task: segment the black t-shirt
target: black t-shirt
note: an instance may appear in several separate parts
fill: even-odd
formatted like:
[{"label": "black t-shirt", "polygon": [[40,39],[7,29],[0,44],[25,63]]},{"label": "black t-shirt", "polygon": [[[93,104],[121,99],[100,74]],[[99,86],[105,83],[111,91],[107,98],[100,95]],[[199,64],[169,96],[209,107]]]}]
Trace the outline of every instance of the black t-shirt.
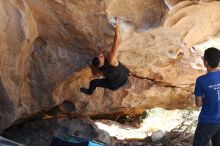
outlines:
[{"label": "black t-shirt", "polygon": [[103,66],[98,69],[103,72],[103,76],[107,79],[109,80],[109,81],[112,85],[114,87],[120,86],[126,82],[128,77],[129,71],[126,67],[119,62],[118,66],[113,66],[110,64],[109,64],[108,60],[105,60],[105,62]]}]

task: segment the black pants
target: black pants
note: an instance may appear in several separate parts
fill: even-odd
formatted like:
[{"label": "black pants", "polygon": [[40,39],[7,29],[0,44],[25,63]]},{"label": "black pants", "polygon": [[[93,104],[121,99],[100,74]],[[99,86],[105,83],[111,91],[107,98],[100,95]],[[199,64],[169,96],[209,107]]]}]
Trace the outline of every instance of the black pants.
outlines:
[{"label": "black pants", "polygon": [[88,89],[90,94],[91,94],[95,91],[96,87],[100,87],[105,88],[112,90],[116,90],[122,86],[128,81],[126,80],[120,84],[117,85],[112,83],[107,79],[105,78],[101,78],[103,79],[95,79],[90,81],[89,89]]},{"label": "black pants", "polygon": [[212,146],[220,146],[220,123],[198,123],[195,133],[194,138],[193,146],[207,146],[209,142],[210,138],[212,142]]}]

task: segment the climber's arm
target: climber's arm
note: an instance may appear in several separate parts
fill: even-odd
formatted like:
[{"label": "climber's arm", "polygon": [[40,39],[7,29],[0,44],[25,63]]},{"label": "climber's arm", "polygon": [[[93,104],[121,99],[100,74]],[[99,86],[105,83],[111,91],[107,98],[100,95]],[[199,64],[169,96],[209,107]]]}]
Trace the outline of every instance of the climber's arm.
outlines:
[{"label": "climber's arm", "polygon": [[92,65],[90,65],[91,71],[93,75],[98,77],[101,76],[102,76],[102,72],[100,71]]},{"label": "climber's arm", "polygon": [[119,35],[120,31],[120,27],[118,23],[118,19],[116,17],[116,23],[114,27],[115,27],[115,30],[114,43],[108,56],[109,62],[111,65],[116,66],[118,65],[118,59],[117,61],[118,54],[119,42],[120,38],[119,37],[120,33]]}]

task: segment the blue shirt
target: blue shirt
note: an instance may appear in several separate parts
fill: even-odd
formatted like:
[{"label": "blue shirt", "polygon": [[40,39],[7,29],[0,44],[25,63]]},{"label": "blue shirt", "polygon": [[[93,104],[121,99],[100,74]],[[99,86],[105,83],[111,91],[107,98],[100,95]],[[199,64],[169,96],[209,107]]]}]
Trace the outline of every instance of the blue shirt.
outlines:
[{"label": "blue shirt", "polygon": [[220,123],[220,71],[216,71],[214,72],[210,72],[197,78],[194,92],[195,96],[202,96],[204,100],[203,99],[203,103],[201,111],[199,117],[199,122],[204,123]]}]

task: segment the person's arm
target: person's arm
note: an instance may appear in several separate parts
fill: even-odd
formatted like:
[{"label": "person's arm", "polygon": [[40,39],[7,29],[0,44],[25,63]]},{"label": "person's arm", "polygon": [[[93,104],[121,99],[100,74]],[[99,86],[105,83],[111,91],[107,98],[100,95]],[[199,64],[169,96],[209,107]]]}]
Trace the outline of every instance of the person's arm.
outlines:
[{"label": "person's arm", "polygon": [[102,72],[97,69],[91,65],[89,65],[91,69],[92,74],[97,77],[102,76]]},{"label": "person's arm", "polygon": [[118,65],[118,59],[117,61],[118,53],[119,42],[120,38],[119,39],[120,31],[120,27],[118,23],[118,18],[116,21],[115,27],[114,25],[115,29],[114,43],[108,56],[109,62],[111,65],[116,66]]},{"label": "person's arm", "polygon": [[203,97],[201,96],[195,96],[195,100],[196,106],[201,107],[203,104]]},{"label": "person's arm", "polygon": [[202,100],[204,100],[203,95],[203,90],[201,80],[197,78],[195,86],[194,95],[195,93],[195,100],[196,106],[201,107],[203,105],[204,101]]}]

